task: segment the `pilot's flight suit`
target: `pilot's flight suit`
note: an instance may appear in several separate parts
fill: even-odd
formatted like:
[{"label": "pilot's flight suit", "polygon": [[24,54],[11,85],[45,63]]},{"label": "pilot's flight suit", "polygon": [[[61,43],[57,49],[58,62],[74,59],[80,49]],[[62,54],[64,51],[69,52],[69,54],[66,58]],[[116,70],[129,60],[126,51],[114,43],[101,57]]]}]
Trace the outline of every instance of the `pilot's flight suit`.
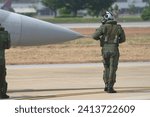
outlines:
[{"label": "pilot's flight suit", "polygon": [[119,55],[120,57],[119,50],[119,43],[121,43],[125,42],[125,35],[124,31],[121,26],[122,25],[117,24],[117,22],[113,20],[108,20],[99,27],[93,35],[93,38],[96,40],[100,40],[100,42],[102,49],[103,62],[104,66],[104,70],[103,79],[105,83],[105,89],[103,89],[109,93],[116,93],[116,92],[113,88],[114,84],[116,81],[116,73],[118,65]]}]

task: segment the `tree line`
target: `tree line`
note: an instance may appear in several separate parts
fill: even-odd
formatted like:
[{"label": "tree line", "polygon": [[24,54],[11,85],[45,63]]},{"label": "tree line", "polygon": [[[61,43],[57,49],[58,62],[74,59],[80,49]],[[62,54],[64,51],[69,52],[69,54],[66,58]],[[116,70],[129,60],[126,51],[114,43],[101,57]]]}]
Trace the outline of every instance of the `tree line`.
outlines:
[{"label": "tree line", "polygon": [[147,5],[144,9],[141,16],[143,20],[150,20],[150,0],[147,0]]},{"label": "tree line", "polygon": [[54,11],[56,17],[57,15],[57,11],[60,10],[65,13],[72,14],[72,16],[77,16],[78,9],[79,10],[87,9],[88,13],[92,16],[96,16],[98,17],[100,12],[104,10],[109,8],[116,0],[42,0],[42,3],[48,7],[52,10]]}]

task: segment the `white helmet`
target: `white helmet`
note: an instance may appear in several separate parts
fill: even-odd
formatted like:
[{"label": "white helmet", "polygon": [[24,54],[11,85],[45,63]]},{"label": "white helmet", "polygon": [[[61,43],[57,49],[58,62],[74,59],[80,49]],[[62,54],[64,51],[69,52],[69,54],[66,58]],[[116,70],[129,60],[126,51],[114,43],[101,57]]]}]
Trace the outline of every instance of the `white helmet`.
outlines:
[{"label": "white helmet", "polygon": [[106,12],[104,16],[104,19],[107,20],[114,20],[114,18],[112,14],[113,13],[111,13],[107,11]]}]

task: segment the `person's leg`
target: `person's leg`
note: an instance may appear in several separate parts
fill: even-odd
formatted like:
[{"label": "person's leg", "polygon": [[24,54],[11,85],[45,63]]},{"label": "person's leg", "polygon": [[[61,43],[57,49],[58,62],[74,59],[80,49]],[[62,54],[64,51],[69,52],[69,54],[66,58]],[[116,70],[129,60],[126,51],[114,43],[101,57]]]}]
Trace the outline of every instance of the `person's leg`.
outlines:
[{"label": "person's leg", "polygon": [[8,85],[7,87],[6,76],[6,69],[4,64],[1,69],[2,69],[2,80],[1,93],[1,98],[6,99],[10,97],[5,93],[7,93],[7,89]]},{"label": "person's leg", "polygon": [[0,99],[2,96],[2,92],[3,80],[3,70],[2,72],[3,68],[2,70],[2,65],[0,65]]},{"label": "person's leg", "polygon": [[103,55],[103,61],[104,69],[103,74],[103,78],[105,85],[104,91],[107,91],[108,87],[109,71],[110,69],[109,70],[110,65],[109,58],[109,54],[106,50],[106,53],[104,50]]},{"label": "person's leg", "polygon": [[116,91],[114,89],[114,85],[116,81],[116,72],[118,67],[119,53],[117,50],[114,55],[114,53],[112,53],[110,60],[110,70],[108,82],[109,82],[108,85],[108,93],[116,93]]}]

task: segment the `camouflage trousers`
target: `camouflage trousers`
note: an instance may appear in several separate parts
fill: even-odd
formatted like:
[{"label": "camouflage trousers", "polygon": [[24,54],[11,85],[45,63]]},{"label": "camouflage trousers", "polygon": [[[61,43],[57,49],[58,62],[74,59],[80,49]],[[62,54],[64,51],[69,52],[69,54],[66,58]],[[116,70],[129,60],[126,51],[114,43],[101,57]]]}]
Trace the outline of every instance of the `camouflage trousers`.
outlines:
[{"label": "camouflage trousers", "polygon": [[6,77],[6,70],[5,65],[0,65],[0,95],[6,94],[7,90],[7,86]]},{"label": "camouflage trousers", "polygon": [[120,56],[118,47],[114,45],[108,44],[110,45],[104,45],[104,47],[102,49],[103,62],[104,68],[103,79],[105,84],[110,84],[114,85],[114,84],[116,81],[116,73],[118,66],[119,56]]}]

